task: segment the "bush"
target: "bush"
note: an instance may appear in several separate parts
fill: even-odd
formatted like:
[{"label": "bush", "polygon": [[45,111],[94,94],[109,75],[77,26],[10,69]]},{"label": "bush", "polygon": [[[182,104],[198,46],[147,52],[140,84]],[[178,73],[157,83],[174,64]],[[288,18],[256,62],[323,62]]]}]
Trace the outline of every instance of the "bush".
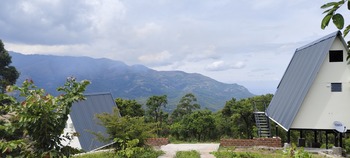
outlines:
[{"label": "bush", "polygon": [[[142,152],[138,152],[134,153],[131,158],[156,158],[164,154],[164,152],[162,151],[157,151],[151,148],[144,148],[143,147]],[[111,152],[107,151],[105,152],[100,152],[88,154],[81,155],[75,156],[73,157],[80,158],[107,158],[126,158],[123,156],[119,155],[114,152]]]},{"label": "bush", "polygon": [[180,151],[176,152],[176,154],[175,158],[200,158],[200,153],[198,151],[194,150],[190,151]]},{"label": "bush", "polygon": [[239,153],[241,152],[224,151],[220,151],[216,152],[212,152],[213,155],[217,158],[259,158],[260,156],[258,154],[249,152],[245,152]]},{"label": "bush", "polygon": [[350,138],[346,138],[348,139],[345,139],[344,148],[347,154],[349,154],[350,152]]},{"label": "bush", "polygon": [[312,156],[313,155],[303,150],[305,149],[302,148],[296,148],[295,144],[292,144],[292,147],[288,149],[286,153],[285,154],[290,157],[293,158],[311,158]]}]

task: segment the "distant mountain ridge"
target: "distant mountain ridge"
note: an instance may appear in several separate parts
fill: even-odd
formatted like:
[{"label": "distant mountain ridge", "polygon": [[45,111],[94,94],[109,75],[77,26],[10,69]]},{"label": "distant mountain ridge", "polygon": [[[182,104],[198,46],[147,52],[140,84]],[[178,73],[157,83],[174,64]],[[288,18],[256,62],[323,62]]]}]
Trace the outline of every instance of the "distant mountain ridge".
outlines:
[{"label": "distant mountain ridge", "polygon": [[180,71],[157,71],[146,67],[142,65],[135,65],[129,66],[122,62],[103,58],[97,59],[86,57],[57,56],[49,55],[25,55],[13,52],[9,52],[12,57],[12,65],[16,67],[21,74],[17,83],[20,83],[29,78],[33,80],[37,86],[45,89],[52,94],[57,94],[56,88],[62,85],[68,76],[73,76],[80,80],[87,79],[93,83],[88,86],[87,93],[106,92],[111,92],[114,98],[118,98],[135,99],[144,104],[147,98],[154,95],[168,95],[168,102],[167,111],[173,110],[181,97],[187,93],[194,93],[198,101],[202,108],[207,108],[214,111],[221,109],[226,104],[224,103],[234,97],[238,99],[254,96],[244,87],[237,84],[228,84],[222,83],[208,77],[195,73],[187,73]]}]

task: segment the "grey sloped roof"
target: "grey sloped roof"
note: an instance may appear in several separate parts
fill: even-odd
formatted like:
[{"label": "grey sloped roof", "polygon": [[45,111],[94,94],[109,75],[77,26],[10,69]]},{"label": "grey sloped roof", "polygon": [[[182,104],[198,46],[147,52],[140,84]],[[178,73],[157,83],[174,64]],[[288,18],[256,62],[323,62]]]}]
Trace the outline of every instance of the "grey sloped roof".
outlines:
[{"label": "grey sloped roof", "polygon": [[82,149],[86,151],[90,151],[97,148],[107,144],[109,144],[104,142],[99,142],[96,138],[96,136],[92,134],[88,131],[92,131],[97,133],[100,132],[106,135],[105,127],[98,125],[98,119],[94,116],[97,114],[104,113],[102,112],[112,113],[112,110],[116,105],[112,96],[111,93],[101,93],[97,94],[89,94],[85,95],[87,100],[80,101],[73,104],[70,115],[75,129],[80,135],[78,138],[81,145]]},{"label": "grey sloped roof", "polygon": [[276,92],[269,106],[266,111],[266,115],[279,125],[286,130],[289,130],[299,109],[307,94],[319,71],[321,66],[325,59],[336,37],[339,36],[342,40],[344,45],[345,43],[341,36],[341,32],[337,31],[311,43],[302,47],[298,48],[295,52],[279,84]]}]

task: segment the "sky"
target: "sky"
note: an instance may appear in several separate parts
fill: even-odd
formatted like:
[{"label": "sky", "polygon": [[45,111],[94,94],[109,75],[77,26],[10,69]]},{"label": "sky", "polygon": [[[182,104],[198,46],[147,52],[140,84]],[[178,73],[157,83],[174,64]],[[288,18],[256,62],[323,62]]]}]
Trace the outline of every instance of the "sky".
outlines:
[{"label": "sky", "polygon": [[0,3],[0,36],[7,50],[27,54],[44,54],[78,56],[87,56],[95,58],[107,58],[122,61],[129,65],[140,64],[159,71],[178,70],[190,73],[199,73],[224,83],[237,83],[244,86],[254,94],[274,93],[281,78],[296,48],[300,47],[337,30],[333,25],[322,31],[320,24],[323,17],[321,5],[330,1],[316,0],[292,0],[288,1],[274,0],[73,0],[7,0]]}]

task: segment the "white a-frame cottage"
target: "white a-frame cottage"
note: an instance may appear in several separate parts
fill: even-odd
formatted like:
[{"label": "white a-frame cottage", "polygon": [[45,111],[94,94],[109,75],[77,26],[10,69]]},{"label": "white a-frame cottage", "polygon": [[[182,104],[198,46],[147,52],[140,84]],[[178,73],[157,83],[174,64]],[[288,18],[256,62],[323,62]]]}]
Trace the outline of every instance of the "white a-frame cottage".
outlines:
[{"label": "white a-frame cottage", "polygon": [[285,130],[309,130],[326,131],[343,130],[342,132],[346,132],[348,126],[350,129],[350,66],[347,61],[348,51],[347,46],[341,34],[341,32],[337,31],[296,50],[294,55],[290,62],[286,71],[278,86],[277,90],[266,112],[267,116]]}]

